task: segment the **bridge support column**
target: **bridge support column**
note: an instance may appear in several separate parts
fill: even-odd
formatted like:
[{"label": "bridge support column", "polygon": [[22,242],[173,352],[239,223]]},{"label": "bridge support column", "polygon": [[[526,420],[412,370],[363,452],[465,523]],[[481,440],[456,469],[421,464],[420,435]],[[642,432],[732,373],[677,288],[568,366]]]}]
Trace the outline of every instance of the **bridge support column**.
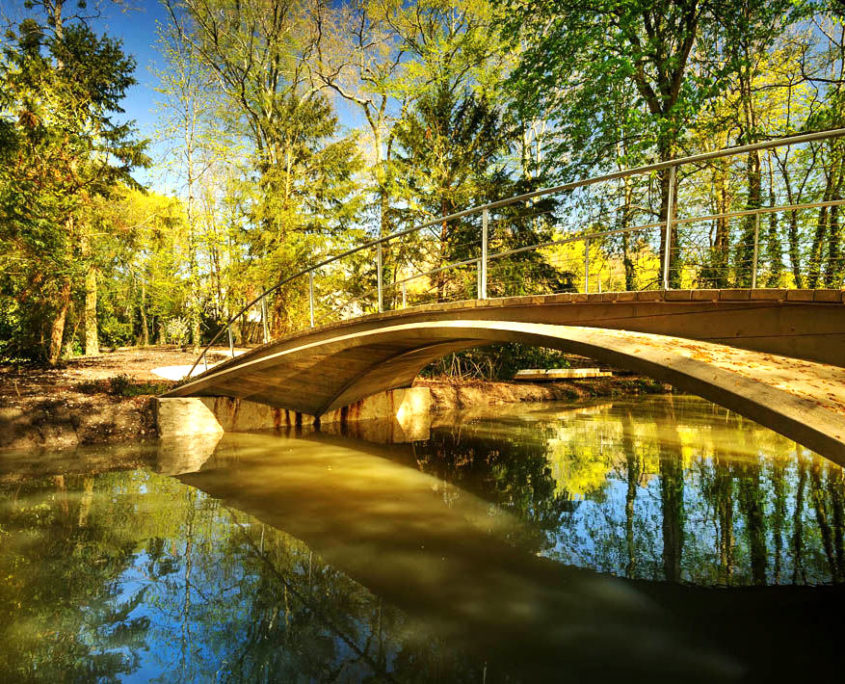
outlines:
[{"label": "bridge support column", "polygon": [[160,438],[201,434],[222,434],[224,430],[211,408],[200,398],[191,397],[187,398],[155,398],[155,409],[158,434]]}]

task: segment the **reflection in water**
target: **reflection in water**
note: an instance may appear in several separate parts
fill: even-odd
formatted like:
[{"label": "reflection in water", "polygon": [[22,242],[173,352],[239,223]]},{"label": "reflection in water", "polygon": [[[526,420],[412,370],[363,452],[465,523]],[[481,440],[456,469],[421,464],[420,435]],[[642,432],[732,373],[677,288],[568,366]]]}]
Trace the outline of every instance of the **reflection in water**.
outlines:
[{"label": "reflection in water", "polygon": [[548,405],[531,406],[507,418],[490,418],[434,428],[428,441],[415,445],[415,462],[424,470],[513,512],[536,534],[536,551],[567,564],[638,579],[682,581],[700,585],[835,584],[845,579],[843,532],[845,528],[843,469],[768,430],[698,399],[687,397],[655,397],[608,403],[588,410],[564,410]]},{"label": "reflection in water", "polygon": [[[316,433],[290,437],[269,434],[227,435],[217,445],[163,445],[158,455],[138,449],[5,459],[0,464],[0,678],[50,680],[131,678],[176,680],[459,681],[569,680],[574,681],[763,681],[774,674],[822,678],[839,671],[843,590],[843,472],[770,432],[697,400],[671,397],[621,402],[575,410],[553,405],[516,408],[508,418],[446,418],[414,444],[386,446]],[[105,471],[109,462],[126,463],[124,471]]]}]

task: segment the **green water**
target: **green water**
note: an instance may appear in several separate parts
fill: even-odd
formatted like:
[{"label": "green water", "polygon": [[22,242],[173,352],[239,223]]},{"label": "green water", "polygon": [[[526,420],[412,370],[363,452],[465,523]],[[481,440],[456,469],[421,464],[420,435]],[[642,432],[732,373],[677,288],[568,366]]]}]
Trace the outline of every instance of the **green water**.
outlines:
[{"label": "green water", "polygon": [[368,424],[349,429],[357,434],[255,434],[57,453],[3,454],[0,458],[0,681],[568,681],[838,681],[843,667],[845,488],[842,469],[750,422],[694,398],[660,397],[579,405],[506,406],[488,414],[451,416],[423,425]]}]

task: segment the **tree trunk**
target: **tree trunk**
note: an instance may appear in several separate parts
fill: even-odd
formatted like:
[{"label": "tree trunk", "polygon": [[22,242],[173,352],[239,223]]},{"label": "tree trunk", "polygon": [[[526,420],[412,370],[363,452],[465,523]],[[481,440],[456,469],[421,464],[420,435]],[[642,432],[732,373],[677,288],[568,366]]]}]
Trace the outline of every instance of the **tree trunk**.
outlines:
[{"label": "tree trunk", "polygon": [[[828,223],[828,236],[827,257],[824,270],[824,283],[827,288],[841,288],[845,271],[845,264],[843,264],[842,245],[845,238],[845,232],[840,222],[840,206],[831,206],[829,210]],[[837,178],[830,200],[841,200],[843,182],[845,178],[845,168],[843,168],[843,161],[839,160]]]},{"label": "tree trunk", "polygon": [[796,488],[795,501],[793,519],[792,552],[793,565],[792,584],[806,583],[806,573],[803,567],[802,557],[803,553],[803,528],[804,496],[807,473],[806,463],[801,455],[801,447],[796,444],[796,451],[798,466],[798,480]]},{"label": "tree trunk", "polygon": [[[661,203],[659,217],[660,223],[671,222],[670,241],[670,250],[668,262],[669,266],[669,287],[678,288],[681,283],[681,263],[679,257],[677,225],[675,221],[677,194],[677,177],[675,183],[670,186],[670,170],[666,169],[660,173]],[[667,232],[665,228],[661,230],[660,249],[660,272],[658,279],[661,289],[663,285],[663,276],[666,266],[666,242]],[[662,143],[659,149],[659,161],[664,162],[673,159],[673,147],[668,143]],[[673,209],[672,216],[668,216],[670,192],[673,200]]]},{"label": "tree trunk", "polygon": [[714,505],[718,522],[719,545],[719,583],[727,586],[730,582],[734,571],[734,549],[733,522],[734,518],[733,499],[733,474],[731,468],[730,461],[717,452],[714,459],[715,471],[713,484],[714,500]]},{"label": "tree trunk", "polygon": [[71,284],[69,279],[65,279],[58,296],[58,309],[51,326],[50,345],[48,356],[48,362],[52,365],[56,365],[61,357],[63,339],[68,309],[70,304],[71,296]]},{"label": "tree trunk", "polygon": [[843,260],[842,253],[843,232],[839,217],[839,207],[835,206],[830,208],[828,231],[828,243],[827,256],[825,267],[824,283],[826,287],[837,289],[841,287],[843,270],[842,265]]},{"label": "tree trunk", "polygon": [[821,465],[817,462],[813,462],[810,469],[811,480],[810,485],[810,493],[812,502],[825,556],[828,562],[830,572],[835,581],[838,576],[837,560],[834,550],[834,541],[833,532],[830,522],[825,499],[825,491],[822,484],[821,475]]},{"label": "tree trunk", "polygon": [[833,526],[834,536],[833,540],[837,571],[834,581],[841,582],[845,579],[845,497],[843,487],[845,480],[842,470],[838,467],[827,466],[827,486],[832,508]]},{"label": "tree trunk", "polygon": [[[677,582],[681,580],[682,572],[682,559],[684,540],[685,514],[684,503],[684,475],[682,454],[679,448],[668,443],[661,446],[659,453],[660,492],[662,515],[663,554],[663,565],[666,581]],[[675,419],[674,411],[670,403],[667,418],[674,423]],[[671,443],[676,445],[681,443],[679,438]]]},{"label": "tree trunk", "polygon": [[80,498],[80,504],[77,524],[79,528],[87,528],[90,511],[94,496],[94,477],[85,477],[83,480],[83,492]]},{"label": "tree trunk", "polygon": [[[778,216],[775,212],[771,212],[768,217],[768,224],[766,240],[766,254],[769,267],[769,273],[766,286],[771,288],[781,286],[781,280],[784,268],[782,247],[778,227]],[[775,206],[774,180],[771,159],[769,157],[769,203],[770,207]]]},{"label": "tree trunk", "polygon": [[[797,288],[804,288],[804,278],[801,272],[800,238],[799,234],[798,213],[796,210],[789,211],[789,222],[787,227],[788,247],[788,252],[794,281]],[[799,187],[798,198],[793,191],[792,183],[788,172],[786,159],[782,166],[782,175],[784,183],[784,187],[789,205],[794,205],[798,203],[802,194],[800,186]]]},{"label": "tree trunk", "polygon": [[146,285],[143,279],[141,283],[140,300],[140,307],[139,305],[141,322],[141,342],[142,346],[149,346],[150,341],[148,321],[146,311]]},{"label": "tree trunk", "polygon": [[[727,287],[728,283],[729,255],[731,239],[731,224],[730,219],[723,216],[716,219],[716,228],[714,240],[712,264],[709,275],[707,285],[717,288]],[[716,213],[721,215],[730,211],[731,198],[728,183],[729,165],[727,159],[720,159],[715,161],[714,182]]]},{"label": "tree trunk", "polygon": [[684,529],[684,506],[683,501],[684,491],[683,468],[680,451],[664,445],[661,449],[659,459],[659,467],[661,479],[661,489],[663,548],[663,565],[666,580],[674,582],[680,581],[681,575]]},{"label": "tree trunk", "polygon": [[625,508],[627,560],[625,573],[627,578],[634,578],[637,571],[637,566],[634,525],[635,521],[635,504],[638,484],[642,469],[640,460],[637,456],[634,445],[632,419],[630,414],[627,414],[623,423],[623,439],[622,444],[626,459],[627,481],[626,501]]},{"label": "tree trunk", "polygon": [[741,466],[742,474],[739,487],[740,501],[740,507],[745,518],[745,528],[748,540],[748,545],[752,574],[752,580],[755,585],[762,586],[767,583],[767,557],[766,534],[766,521],[764,515],[765,495],[760,482],[760,471],[756,464]]},{"label": "tree trunk", "polygon": [[784,533],[787,513],[787,479],[785,461],[774,461],[772,465],[770,478],[771,482],[774,508],[771,514],[773,549],[773,584],[780,584],[782,580],[783,560],[782,562]]},{"label": "tree trunk", "polygon": [[[624,231],[621,236],[623,255],[623,262],[625,277],[625,287],[626,291],[632,291],[636,290],[636,276],[634,263],[631,257],[630,250],[630,234]],[[621,218],[621,229],[626,231],[630,224],[630,209],[632,202],[632,196],[633,192],[629,179],[624,179],[625,186],[624,193],[625,201]]]},{"label": "tree trunk", "polygon": [[[808,287],[812,289],[817,287],[820,280],[828,232],[830,208],[826,206],[822,206],[819,210],[816,226],[811,247],[809,264],[808,281]],[[827,185],[823,197],[823,201],[830,201],[833,192],[832,183],[832,177],[828,176]]]},{"label": "tree trunk", "polygon": [[797,211],[793,210],[790,213],[788,228],[789,248],[789,252],[795,286],[798,288],[804,288],[804,278],[801,272],[801,263]]},{"label": "tree trunk", "polygon": [[86,356],[94,356],[99,354],[98,326],[97,321],[97,271],[91,257],[90,240],[88,232],[90,228],[86,225],[82,225],[80,240],[80,254],[85,267],[84,290],[84,331],[85,339],[84,352]]},{"label": "tree trunk", "polygon": [[85,332],[85,356],[95,356],[99,354],[99,346],[97,316],[97,299],[98,295],[97,288],[97,269],[89,263],[85,278],[85,303],[84,310]]},{"label": "tree trunk", "polygon": [[[757,215],[750,215],[745,218],[745,225],[740,243],[737,248],[736,271],[736,283],[738,287],[750,287],[752,280],[752,272],[754,268],[754,238]],[[762,176],[761,163],[759,151],[754,150],[748,154],[746,164],[746,171],[748,186],[748,195],[746,209],[760,209],[762,202]]]}]

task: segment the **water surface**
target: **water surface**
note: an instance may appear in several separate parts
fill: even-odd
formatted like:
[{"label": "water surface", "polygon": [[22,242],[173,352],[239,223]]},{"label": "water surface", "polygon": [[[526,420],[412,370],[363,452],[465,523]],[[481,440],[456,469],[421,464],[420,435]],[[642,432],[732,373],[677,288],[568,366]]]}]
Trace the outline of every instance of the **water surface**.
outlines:
[{"label": "water surface", "polygon": [[361,425],[344,435],[323,433],[226,435],[220,442],[201,440],[61,453],[4,454],[0,469],[0,680],[329,681],[770,681],[773,676],[832,681],[842,670],[845,497],[842,469],[755,424],[692,397],[656,397],[583,405],[550,404],[506,407],[487,414],[440,417],[430,426]]}]

